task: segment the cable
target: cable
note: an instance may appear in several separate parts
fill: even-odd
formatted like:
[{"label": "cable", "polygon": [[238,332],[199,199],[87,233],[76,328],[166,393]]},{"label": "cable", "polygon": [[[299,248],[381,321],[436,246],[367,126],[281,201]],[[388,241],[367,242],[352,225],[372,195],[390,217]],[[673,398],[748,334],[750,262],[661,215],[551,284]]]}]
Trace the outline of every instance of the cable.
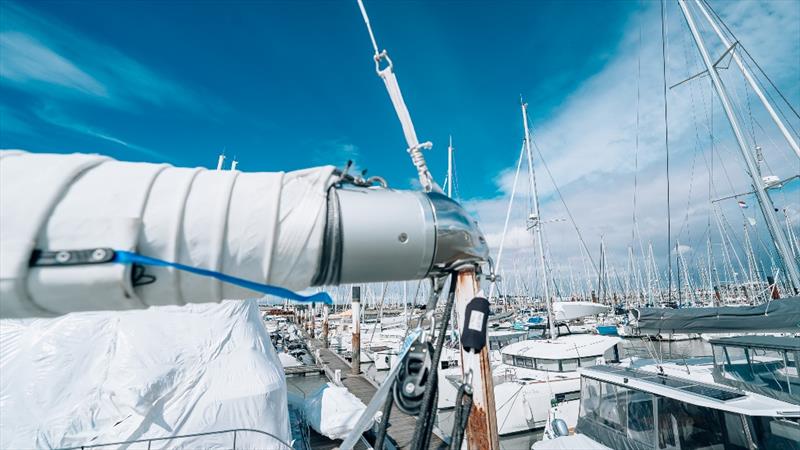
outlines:
[{"label": "cable", "polygon": [[665,142],[667,187],[666,197],[667,203],[667,248],[668,274],[668,298],[671,299],[672,291],[672,263],[670,255],[671,251],[671,222],[670,199],[670,165],[668,113],[667,88],[668,90],[666,68],[667,64],[666,41],[666,5],[664,0],[661,0],[661,20],[662,54],[663,87],[664,109]]}]

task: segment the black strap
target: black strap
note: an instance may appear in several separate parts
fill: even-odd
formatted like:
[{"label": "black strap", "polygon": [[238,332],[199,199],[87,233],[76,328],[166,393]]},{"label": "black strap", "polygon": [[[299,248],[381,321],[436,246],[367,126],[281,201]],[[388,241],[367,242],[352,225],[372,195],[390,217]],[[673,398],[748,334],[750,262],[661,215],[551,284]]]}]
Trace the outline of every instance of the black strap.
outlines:
[{"label": "black strap", "polygon": [[389,420],[391,411],[393,404],[393,395],[389,394],[384,405],[383,412],[382,410],[381,420],[376,437],[374,448],[376,450],[383,450],[384,442],[386,436],[386,432],[389,425]]},{"label": "black strap", "polygon": [[449,447],[450,450],[460,450],[461,448],[464,435],[473,402],[472,390],[470,386],[466,384],[462,384],[459,388],[456,399],[453,428],[451,435],[451,439]]}]

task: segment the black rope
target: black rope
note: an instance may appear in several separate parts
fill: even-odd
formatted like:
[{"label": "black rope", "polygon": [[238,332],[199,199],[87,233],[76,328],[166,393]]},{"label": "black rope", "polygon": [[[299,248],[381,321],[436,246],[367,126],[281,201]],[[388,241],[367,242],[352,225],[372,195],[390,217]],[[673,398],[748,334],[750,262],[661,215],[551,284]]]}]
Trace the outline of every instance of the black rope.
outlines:
[{"label": "black rope", "polygon": [[374,450],[383,450],[385,437],[386,437],[386,432],[389,425],[389,420],[391,411],[393,404],[393,395],[390,393],[387,397],[382,413],[380,426],[379,426],[375,441]]},{"label": "black rope", "polygon": [[441,324],[434,348],[434,352],[432,356],[432,368],[427,380],[420,413],[417,418],[413,441],[414,449],[418,450],[427,449],[427,443],[430,438],[431,429],[435,411],[435,406],[434,402],[437,388],[437,378],[438,368],[447,328],[452,312],[455,294],[455,290],[457,278],[457,273],[454,272],[451,276],[447,300],[445,306],[442,316]]},{"label": "black rope", "polygon": [[664,101],[665,151],[666,149],[666,162],[667,190],[666,194],[667,206],[667,251],[668,273],[668,299],[671,299],[672,292],[673,274],[672,261],[670,256],[671,250],[671,228],[670,193],[670,164],[668,114],[667,87],[666,58],[666,5],[664,0],[661,0],[661,24],[662,46],[663,95]]},{"label": "black rope", "polygon": [[451,434],[451,439],[449,447],[450,450],[461,450],[463,439],[473,402],[472,391],[472,387],[466,384],[462,384],[459,388],[457,395],[455,404],[456,406],[454,416],[453,430]]}]

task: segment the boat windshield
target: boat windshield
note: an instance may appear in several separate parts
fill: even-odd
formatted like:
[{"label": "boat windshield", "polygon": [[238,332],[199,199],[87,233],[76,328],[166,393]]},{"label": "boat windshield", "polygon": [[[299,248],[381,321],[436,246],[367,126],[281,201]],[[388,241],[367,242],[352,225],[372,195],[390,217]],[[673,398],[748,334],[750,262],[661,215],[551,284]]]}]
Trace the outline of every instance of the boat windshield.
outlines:
[{"label": "boat windshield", "polygon": [[[584,376],[581,382],[581,403],[577,431],[590,437],[611,448],[673,449],[744,450],[749,448],[745,428],[746,423],[741,415],[694,405],[671,398],[656,395]],[[779,448],[783,447],[759,446],[758,448]]]}]

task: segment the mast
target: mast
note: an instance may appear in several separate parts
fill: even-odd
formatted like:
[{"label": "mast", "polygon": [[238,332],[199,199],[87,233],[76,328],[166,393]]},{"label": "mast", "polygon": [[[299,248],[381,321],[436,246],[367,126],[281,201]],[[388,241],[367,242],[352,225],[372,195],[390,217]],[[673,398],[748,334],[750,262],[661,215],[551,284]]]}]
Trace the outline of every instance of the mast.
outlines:
[{"label": "mast", "polygon": [[792,257],[787,240],[775,214],[775,207],[762,180],[755,160],[749,149],[725,89],[696,26],[685,0],[678,0],[679,4],[707,70],[734,134],[743,157],[747,166],[747,170],[752,180],[752,185],[769,230],[784,266],[791,285],[795,291],[800,290],[800,272],[795,261]]},{"label": "mast", "polygon": [[[789,131],[772,106],[765,96],[760,87],[735,50],[731,50],[732,58],[740,69],[749,85],[754,91],[790,146],[796,154],[800,157],[800,147],[794,137]],[[723,33],[716,22],[711,16],[701,0],[694,0],[697,6],[722,42],[726,49],[731,49],[732,45]],[[739,45],[738,41],[733,45]]]},{"label": "mast", "polygon": [[452,187],[453,169],[452,171],[453,163],[453,151],[454,149],[452,143],[452,136],[449,137],[448,156],[447,183],[447,193],[448,197],[452,198]]},{"label": "mast", "polygon": [[542,272],[542,280],[543,290],[546,302],[550,337],[554,339],[557,337],[548,284],[545,260],[542,230],[542,224],[540,216],[539,202],[535,178],[534,167],[532,161],[532,154],[527,114],[527,104],[521,101],[521,110],[523,118],[526,153],[528,165],[528,169],[529,180],[533,196],[533,212],[530,218],[533,232],[534,232],[538,247],[539,258]]}]

